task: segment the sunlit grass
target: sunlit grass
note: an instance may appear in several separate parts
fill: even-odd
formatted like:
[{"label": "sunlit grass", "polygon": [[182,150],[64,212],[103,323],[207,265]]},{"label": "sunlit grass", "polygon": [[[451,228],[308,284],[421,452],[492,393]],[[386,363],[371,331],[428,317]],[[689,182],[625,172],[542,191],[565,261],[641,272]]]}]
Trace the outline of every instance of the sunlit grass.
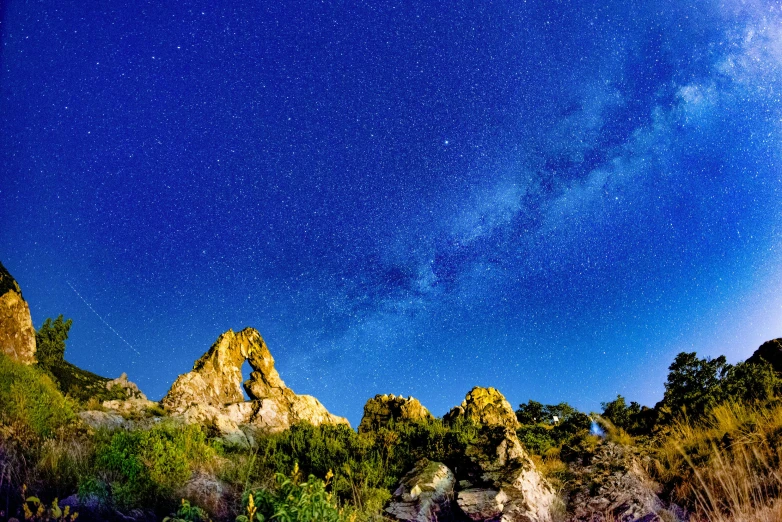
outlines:
[{"label": "sunlit grass", "polygon": [[727,402],[714,408],[703,423],[694,425],[686,420],[678,421],[658,449],[656,464],[656,472],[660,480],[673,485],[672,496],[676,499],[695,506],[697,519],[718,522],[757,522],[782,520],[782,501],[778,498],[782,488],[782,476],[778,467],[782,461],[782,405],[764,406]]}]

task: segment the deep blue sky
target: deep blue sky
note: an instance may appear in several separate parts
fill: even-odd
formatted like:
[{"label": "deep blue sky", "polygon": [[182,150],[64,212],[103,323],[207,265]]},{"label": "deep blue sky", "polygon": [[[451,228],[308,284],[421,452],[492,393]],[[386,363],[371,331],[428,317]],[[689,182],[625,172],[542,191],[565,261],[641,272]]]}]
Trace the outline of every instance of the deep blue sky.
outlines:
[{"label": "deep blue sky", "polygon": [[8,1],[0,4],[0,259],[21,283],[36,325],[60,313],[75,320],[65,356],[81,366],[109,377],[126,371],[151,398],[159,398],[223,330],[254,326],[266,337],[284,380],[297,392],[315,394],[331,411],[358,423],[365,400],[377,393],[413,394],[438,415],[459,402],[473,385],[497,386],[514,405],[531,398],[594,410],[618,393],[649,406],[661,398],[667,367],[680,350],[745,359],[762,341],[782,335],[782,14],[779,2],[755,1],[529,1],[445,3],[380,3],[250,2]]}]

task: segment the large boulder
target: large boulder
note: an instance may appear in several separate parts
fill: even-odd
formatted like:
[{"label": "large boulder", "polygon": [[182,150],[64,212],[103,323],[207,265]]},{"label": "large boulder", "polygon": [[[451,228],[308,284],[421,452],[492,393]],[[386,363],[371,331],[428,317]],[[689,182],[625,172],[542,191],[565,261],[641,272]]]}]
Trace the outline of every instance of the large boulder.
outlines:
[{"label": "large boulder", "polygon": [[378,395],[368,400],[364,407],[364,412],[358,429],[359,433],[374,431],[382,427],[386,427],[393,423],[414,421],[429,420],[434,418],[428,410],[415,398],[392,395]]},{"label": "large boulder", "polygon": [[455,477],[451,470],[442,463],[424,460],[418,462],[414,468],[403,477],[389,505],[385,511],[391,517],[397,520],[408,522],[428,522],[449,519],[451,512],[451,505],[454,498]]},{"label": "large boulder", "polygon": [[23,298],[21,290],[18,284],[0,262],[0,351],[15,361],[25,364],[33,364],[35,360],[36,343],[34,330],[28,304]]},{"label": "large boulder", "polygon": [[764,343],[757,349],[747,361],[750,363],[759,363],[763,360],[769,363],[777,373],[782,373],[782,338],[778,338]]},{"label": "large boulder", "polygon": [[491,426],[505,426],[514,430],[518,428],[519,424],[514,411],[510,404],[500,392],[494,388],[474,387],[466,396],[464,401],[444,416],[444,420],[449,423],[453,423],[459,420],[467,420],[480,425]]},{"label": "large boulder", "polygon": [[[349,424],[346,419],[331,414],[316,398],[306,395],[298,395],[285,385],[274,367],[274,359],[259,332],[251,327],[236,333],[230,330],[221,335],[208,351],[196,361],[191,372],[179,376],[161,403],[166,410],[189,421],[210,424],[227,436],[242,439],[238,428],[242,425],[249,425],[266,432],[282,431],[299,422],[308,422],[313,425],[330,424]],[[241,368],[246,360],[253,370],[248,380],[243,383]],[[246,391],[251,401],[244,401],[242,386]]]},{"label": "large boulder", "polygon": [[551,522],[552,514],[559,500],[550,484],[540,474],[519,441],[514,429],[500,425],[483,427],[476,441],[467,448],[466,454],[472,465],[460,470],[459,483],[462,489],[457,494],[457,503],[464,514],[473,521],[501,520],[503,522]]}]

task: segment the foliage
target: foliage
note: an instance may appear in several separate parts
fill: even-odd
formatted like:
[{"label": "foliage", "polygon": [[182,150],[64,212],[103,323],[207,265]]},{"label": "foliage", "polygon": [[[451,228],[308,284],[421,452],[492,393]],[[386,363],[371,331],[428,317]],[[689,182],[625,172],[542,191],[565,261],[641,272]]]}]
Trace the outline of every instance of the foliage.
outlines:
[{"label": "foliage", "polygon": [[62,509],[59,506],[58,498],[54,498],[49,507],[37,497],[33,496],[26,497],[27,488],[24,484],[21,492],[24,517],[24,521],[47,522],[73,522],[78,516],[78,512],[71,513],[69,505]]},{"label": "foliage", "polygon": [[68,337],[68,333],[72,324],[72,319],[64,320],[62,313],[53,322],[51,318],[46,319],[41,328],[36,331],[36,357],[39,365],[47,369],[63,361],[66,346],[65,343]]},{"label": "foliage", "polygon": [[121,509],[143,506],[154,506],[169,500],[176,488],[181,487],[190,477],[193,470],[211,461],[215,454],[214,450],[207,442],[204,432],[197,425],[179,426],[163,422],[148,430],[120,431],[104,435],[105,440],[99,441],[95,459],[95,475],[80,482],[80,496],[96,495],[104,498]]},{"label": "foliage", "polygon": [[554,405],[545,405],[536,401],[530,400],[525,404],[519,405],[516,415],[521,425],[517,431],[519,439],[526,449],[534,455],[544,456],[553,451],[557,452],[572,439],[583,432],[588,432],[591,422],[589,417],[566,403],[561,403]]},{"label": "foliage", "polygon": [[162,522],[212,522],[205,510],[197,506],[193,505],[187,500],[182,498],[180,506],[175,515],[171,515],[164,518]]},{"label": "foliage", "polygon": [[782,459],[782,403],[769,404],[728,401],[713,408],[698,422],[683,418],[677,421],[657,449],[654,470],[657,479],[664,483],[671,492],[672,497],[696,509],[696,518],[718,522],[737,520],[755,521],[778,520],[782,512],[782,504],[779,499],[782,492],[782,478],[778,472]]},{"label": "foliage", "polygon": [[327,472],[325,482],[310,474],[307,481],[301,483],[298,466],[295,466],[289,477],[281,473],[276,474],[277,487],[273,490],[260,489],[246,492],[243,498],[243,504],[246,514],[236,518],[237,522],[262,522],[269,521],[292,522],[341,522],[355,519],[355,515],[350,515],[344,510],[340,509],[332,494],[326,491],[333,473]]},{"label": "foliage", "polygon": [[47,318],[41,327],[36,332],[36,355],[38,366],[52,377],[62,392],[82,403],[93,399],[99,402],[115,399],[125,399],[122,389],[106,390],[106,383],[110,380],[80,368],[68,362],[64,358],[69,331],[72,325],[72,319],[64,320],[60,314],[55,320]]},{"label": "foliage", "polygon": [[727,400],[752,401],[768,401],[776,395],[780,388],[779,378],[768,363],[764,361],[760,363],[748,362],[739,363],[734,366],[727,363],[725,357],[699,359],[695,352],[681,352],[670,366],[663,400],[656,407],[659,413],[658,423],[668,424],[672,421],[684,415],[694,420],[704,417],[709,410],[716,405]]},{"label": "foliage", "polygon": [[52,380],[44,373],[34,367],[15,362],[3,354],[0,354],[0,418],[5,424],[18,423],[30,428],[37,436],[49,437],[58,429],[73,419],[74,415],[71,405],[61,394]]},{"label": "foliage", "polygon": [[622,395],[618,395],[614,401],[600,403],[603,408],[602,418],[610,422],[613,427],[634,435],[647,434],[651,433],[654,423],[656,415],[655,411],[634,401],[627,405],[625,399]]}]

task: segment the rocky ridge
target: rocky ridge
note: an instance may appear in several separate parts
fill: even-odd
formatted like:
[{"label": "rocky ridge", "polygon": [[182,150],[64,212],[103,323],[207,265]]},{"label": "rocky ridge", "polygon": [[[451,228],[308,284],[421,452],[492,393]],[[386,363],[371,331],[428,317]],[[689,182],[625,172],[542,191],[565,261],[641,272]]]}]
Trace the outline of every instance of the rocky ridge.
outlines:
[{"label": "rocky ridge", "polygon": [[474,387],[466,396],[464,401],[445,415],[442,419],[449,424],[462,420],[470,421],[480,425],[493,426],[505,426],[516,430],[519,424],[514,411],[510,404],[500,392],[494,388]]},{"label": "rocky ridge", "polygon": [[21,289],[16,281],[0,262],[0,351],[15,361],[25,364],[34,364],[35,360],[36,340],[28,303],[23,298]]},{"label": "rocky ridge", "polygon": [[[332,414],[314,397],[307,395],[298,395],[285,385],[274,366],[274,360],[265,342],[257,330],[248,328],[236,333],[230,330],[221,335],[208,351],[196,361],[192,371],[179,376],[160,403],[168,412],[190,423],[199,423],[215,428],[229,439],[239,443],[250,442],[247,431],[258,429],[268,432],[280,432],[299,422],[305,421],[317,426],[323,424],[349,424],[347,420]],[[247,360],[253,370],[247,382],[242,382],[241,366]],[[251,399],[245,402],[242,387]]]},{"label": "rocky ridge", "polygon": [[393,423],[435,419],[432,415],[417,399],[410,397],[396,396],[392,394],[388,395],[378,395],[368,400],[364,407],[363,416],[358,427],[359,433],[374,431],[382,427],[387,427]]},{"label": "rocky ridge", "polygon": [[[446,416],[448,422],[456,422],[460,419],[469,420],[478,427],[478,435],[466,449],[467,463],[451,470],[441,463],[420,464],[403,478],[385,513],[401,521],[430,521],[469,520],[475,522],[551,522],[559,501],[550,484],[540,474],[521,444],[516,433],[518,422],[509,403],[501,393],[493,388],[475,388],[467,394],[464,402]],[[450,495],[450,482],[442,482],[440,488],[433,486],[429,476],[444,468],[454,475],[453,493]],[[417,486],[420,491],[441,491],[419,499],[414,495]],[[440,475],[449,476],[443,470]]]},{"label": "rocky ridge", "polygon": [[658,495],[661,487],[651,479],[645,469],[641,457],[633,453],[628,447],[608,441],[601,444],[587,462],[574,463],[569,467],[574,476],[573,486],[568,504],[572,508],[567,522],[659,522],[684,519],[677,511],[676,505],[668,510]]}]

